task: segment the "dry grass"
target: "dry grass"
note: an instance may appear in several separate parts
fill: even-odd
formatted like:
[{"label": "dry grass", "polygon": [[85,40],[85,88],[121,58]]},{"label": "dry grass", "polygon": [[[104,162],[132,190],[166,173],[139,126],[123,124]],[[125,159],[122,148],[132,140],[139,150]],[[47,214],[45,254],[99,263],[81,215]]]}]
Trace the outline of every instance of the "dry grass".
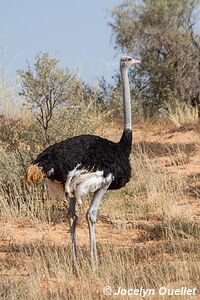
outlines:
[{"label": "dry grass", "polygon": [[1,267],[2,281],[0,289],[1,297],[5,299],[27,299],[27,294],[30,299],[105,299],[102,291],[103,287],[108,285],[112,287],[116,292],[119,286],[126,288],[137,288],[142,286],[144,288],[150,288],[158,290],[160,286],[173,287],[190,286],[200,288],[200,269],[199,264],[195,263],[200,259],[198,250],[200,245],[199,240],[185,239],[174,237],[169,235],[168,240],[163,240],[150,246],[133,245],[132,247],[122,249],[118,249],[111,245],[99,245],[100,261],[98,271],[94,274],[87,259],[88,255],[88,251],[84,248],[79,249],[79,256],[80,264],[76,275],[72,274],[71,266],[70,251],[69,247],[59,246],[61,247],[38,244],[25,245],[20,247],[10,246],[8,254],[5,259],[1,260]]},{"label": "dry grass", "polygon": [[[98,250],[100,259],[98,271],[94,273],[91,268],[89,260],[89,251],[87,243],[78,248],[79,258],[79,264],[77,274],[73,274],[71,264],[71,250],[67,239],[67,245],[42,241],[25,242],[21,244],[16,240],[14,231],[9,233],[1,230],[0,261],[1,275],[0,294],[2,299],[27,299],[27,294],[30,299],[106,299],[102,291],[103,287],[108,285],[112,287],[113,291],[117,291],[119,286],[126,288],[151,288],[157,291],[162,286],[179,288],[184,286],[200,288],[200,269],[199,264],[200,226],[192,220],[192,216],[185,212],[180,205],[180,197],[184,197],[184,190],[187,184],[184,178],[172,175],[164,166],[160,166],[155,162],[155,157],[150,158],[139,145],[131,159],[134,176],[130,183],[122,190],[109,193],[104,200],[104,204],[100,209],[99,219],[103,220],[102,228],[110,228],[106,239],[98,239]],[[30,193],[34,196],[26,203],[22,201],[19,208],[15,202],[9,203],[8,198],[1,198],[0,204],[3,220],[7,220],[19,218],[26,228],[27,217],[33,220],[33,227],[37,228],[40,221],[47,222],[53,218],[59,210],[64,210],[65,204],[59,204],[55,209],[55,204],[49,201],[45,190],[40,191],[34,187]],[[114,241],[114,235],[117,231],[122,236],[126,236],[127,241]],[[80,212],[80,216],[85,215],[86,203]],[[41,201],[40,197],[44,193],[46,201]],[[81,226],[85,227],[87,223],[83,222]],[[133,234],[137,232],[137,237]]]},{"label": "dry grass", "polygon": [[186,126],[196,125],[198,122],[198,108],[197,106],[195,107],[189,104],[184,103],[179,101],[175,101],[175,103],[166,105],[167,109],[166,117],[178,128]]},{"label": "dry grass", "polygon": [[113,220],[121,218],[121,219],[135,221],[139,220],[160,219],[170,219],[185,214],[179,205],[179,198],[182,196],[185,184],[184,178],[178,177],[169,172],[166,168],[160,166],[154,159],[150,159],[148,155],[144,154],[140,146],[135,153],[131,157],[133,176],[130,182],[126,187],[120,191],[111,192],[108,200],[103,209],[109,211],[109,215]]},{"label": "dry grass", "polygon": [[[197,220],[198,216],[198,210],[194,210],[191,202],[192,195],[188,193],[189,188],[192,183],[194,189],[198,189],[200,177],[192,174],[189,179],[182,175],[181,171],[189,166],[192,157],[198,155],[199,147],[196,141],[185,144],[179,141],[172,143],[163,135],[159,134],[161,126],[149,132],[149,123],[143,124],[136,124],[134,131],[138,138],[135,142],[131,159],[133,177],[126,187],[118,191],[110,191],[105,197],[101,204],[97,226],[97,244],[99,256],[99,269],[94,273],[91,268],[89,259],[88,236],[86,228],[85,214],[89,203],[89,199],[85,200],[83,207],[79,209],[80,220],[77,229],[79,246],[78,250],[79,260],[77,274],[73,274],[71,264],[70,234],[65,229],[67,202],[60,203],[50,200],[45,185],[40,185],[29,188],[24,184],[24,170],[22,162],[27,163],[40,150],[39,138],[36,143],[37,130],[32,132],[25,127],[31,124],[23,123],[23,130],[14,129],[10,124],[9,131],[5,131],[15,142],[15,147],[4,141],[1,146],[0,173],[0,215],[1,219],[0,238],[0,299],[7,299],[105,299],[116,299],[116,297],[106,297],[102,291],[103,287],[109,285],[115,292],[119,286],[126,288],[151,288],[157,291],[162,286],[173,288],[179,288],[183,286],[200,288],[200,255],[199,251],[200,241],[200,226]],[[105,120],[91,111],[88,115],[88,121],[84,123],[85,114],[80,123],[73,123],[73,112],[69,114],[68,126],[60,131],[58,121],[51,132],[53,138],[62,137],[64,130],[68,130],[69,136],[78,133],[99,131],[117,141],[119,134],[119,121],[108,123],[105,129]],[[199,192],[192,199],[198,205],[199,197]],[[25,146],[28,140],[32,140],[28,150]],[[136,126],[141,132],[137,135]],[[168,299],[166,296],[159,299]],[[115,128],[110,128],[109,123]]]}]

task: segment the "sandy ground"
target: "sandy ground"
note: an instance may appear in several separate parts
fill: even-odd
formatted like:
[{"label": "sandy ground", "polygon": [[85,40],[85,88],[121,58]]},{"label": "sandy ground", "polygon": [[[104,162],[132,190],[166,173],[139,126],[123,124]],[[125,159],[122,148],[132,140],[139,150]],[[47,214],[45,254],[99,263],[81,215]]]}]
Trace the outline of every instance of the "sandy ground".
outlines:
[{"label": "sandy ground", "polygon": [[[135,147],[138,145],[142,146],[145,151],[158,165],[179,176],[197,179],[188,184],[188,190],[184,198],[180,200],[183,210],[187,211],[197,223],[200,219],[200,152],[200,134],[194,129],[176,131],[172,128],[159,126],[152,124],[146,124],[142,125],[135,125],[133,133],[133,156]],[[67,220],[56,224],[51,223],[27,221],[23,220],[14,220],[6,222],[0,221],[0,260],[5,261],[8,257],[10,260],[10,254],[9,249],[13,247],[22,247],[34,244],[43,245],[54,245],[61,246],[71,244],[71,239]],[[152,240],[143,240],[141,238],[145,232],[145,225],[151,226],[156,221],[140,221],[134,223],[126,221],[114,223],[106,216],[102,215],[101,210],[98,216],[98,220],[96,226],[96,238],[98,244],[109,244],[121,248],[134,246],[143,247],[159,246],[160,241]],[[89,247],[89,239],[88,226],[84,217],[82,217],[80,222],[77,227],[77,242],[78,246],[85,246]],[[98,130],[97,134],[111,139],[115,141],[119,140],[121,130],[116,130],[117,125],[113,123],[113,129],[109,124],[105,124],[104,130]],[[9,278],[14,281],[19,279],[16,268],[1,272],[2,279]],[[58,283],[53,281],[52,278],[45,284],[54,288]],[[185,157],[180,157],[180,164],[177,160],[182,149],[185,154]],[[151,133],[148,129],[151,128]]]}]

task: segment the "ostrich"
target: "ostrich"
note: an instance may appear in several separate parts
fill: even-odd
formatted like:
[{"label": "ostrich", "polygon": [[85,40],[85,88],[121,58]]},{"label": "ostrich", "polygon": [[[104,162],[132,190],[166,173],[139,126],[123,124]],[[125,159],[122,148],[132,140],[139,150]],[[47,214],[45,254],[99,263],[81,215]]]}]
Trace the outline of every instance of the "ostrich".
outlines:
[{"label": "ostrich", "polygon": [[72,259],[74,267],[77,261],[76,240],[76,226],[78,218],[76,211],[76,204],[82,204],[82,197],[89,193],[93,193],[93,197],[89,208],[87,212],[87,218],[89,229],[90,242],[91,264],[97,266],[97,255],[95,234],[95,230],[94,226],[96,222],[97,212],[103,195],[109,190],[121,189],[130,180],[131,174],[131,168],[129,160],[129,156],[131,151],[132,142],[131,119],[131,107],[130,90],[128,76],[128,68],[133,65],[141,62],[126,55],[120,59],[120,66],[123,94],[124,122],[124,129],[120,141],[116,143],[94,135],[82,135],[73,137],[62,141],[50,146],[40,153],[27,169],[26,180],[29,185],[35,182],[40,182],[46,178],[49,191],[56,190],[60,195],[69,196],[69,204],[68,213],[72,244]]}]

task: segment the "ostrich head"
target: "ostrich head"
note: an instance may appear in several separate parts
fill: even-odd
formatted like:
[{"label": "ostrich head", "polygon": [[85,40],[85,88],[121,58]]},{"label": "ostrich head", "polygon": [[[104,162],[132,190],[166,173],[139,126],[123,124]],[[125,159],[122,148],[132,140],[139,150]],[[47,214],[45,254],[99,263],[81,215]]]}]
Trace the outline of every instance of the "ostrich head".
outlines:
[{"label": "ostrich head", "polygon": [[140,60],[133,59],[132,57],[128,56],[123,56],[120,60],[120,67],[123,68],[128,68],[133,65],[135,64],[139,64],[140,62]]}]

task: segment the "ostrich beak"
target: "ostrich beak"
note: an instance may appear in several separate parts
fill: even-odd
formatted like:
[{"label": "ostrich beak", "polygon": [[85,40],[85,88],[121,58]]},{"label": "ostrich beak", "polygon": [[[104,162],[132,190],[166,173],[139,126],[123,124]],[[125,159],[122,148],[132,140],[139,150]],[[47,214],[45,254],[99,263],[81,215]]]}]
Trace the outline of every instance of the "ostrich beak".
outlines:
[{"label": "ostrich beak", "polygon": [[140,60],[132,59],[132,64],[140,64],[142,62]]}]

